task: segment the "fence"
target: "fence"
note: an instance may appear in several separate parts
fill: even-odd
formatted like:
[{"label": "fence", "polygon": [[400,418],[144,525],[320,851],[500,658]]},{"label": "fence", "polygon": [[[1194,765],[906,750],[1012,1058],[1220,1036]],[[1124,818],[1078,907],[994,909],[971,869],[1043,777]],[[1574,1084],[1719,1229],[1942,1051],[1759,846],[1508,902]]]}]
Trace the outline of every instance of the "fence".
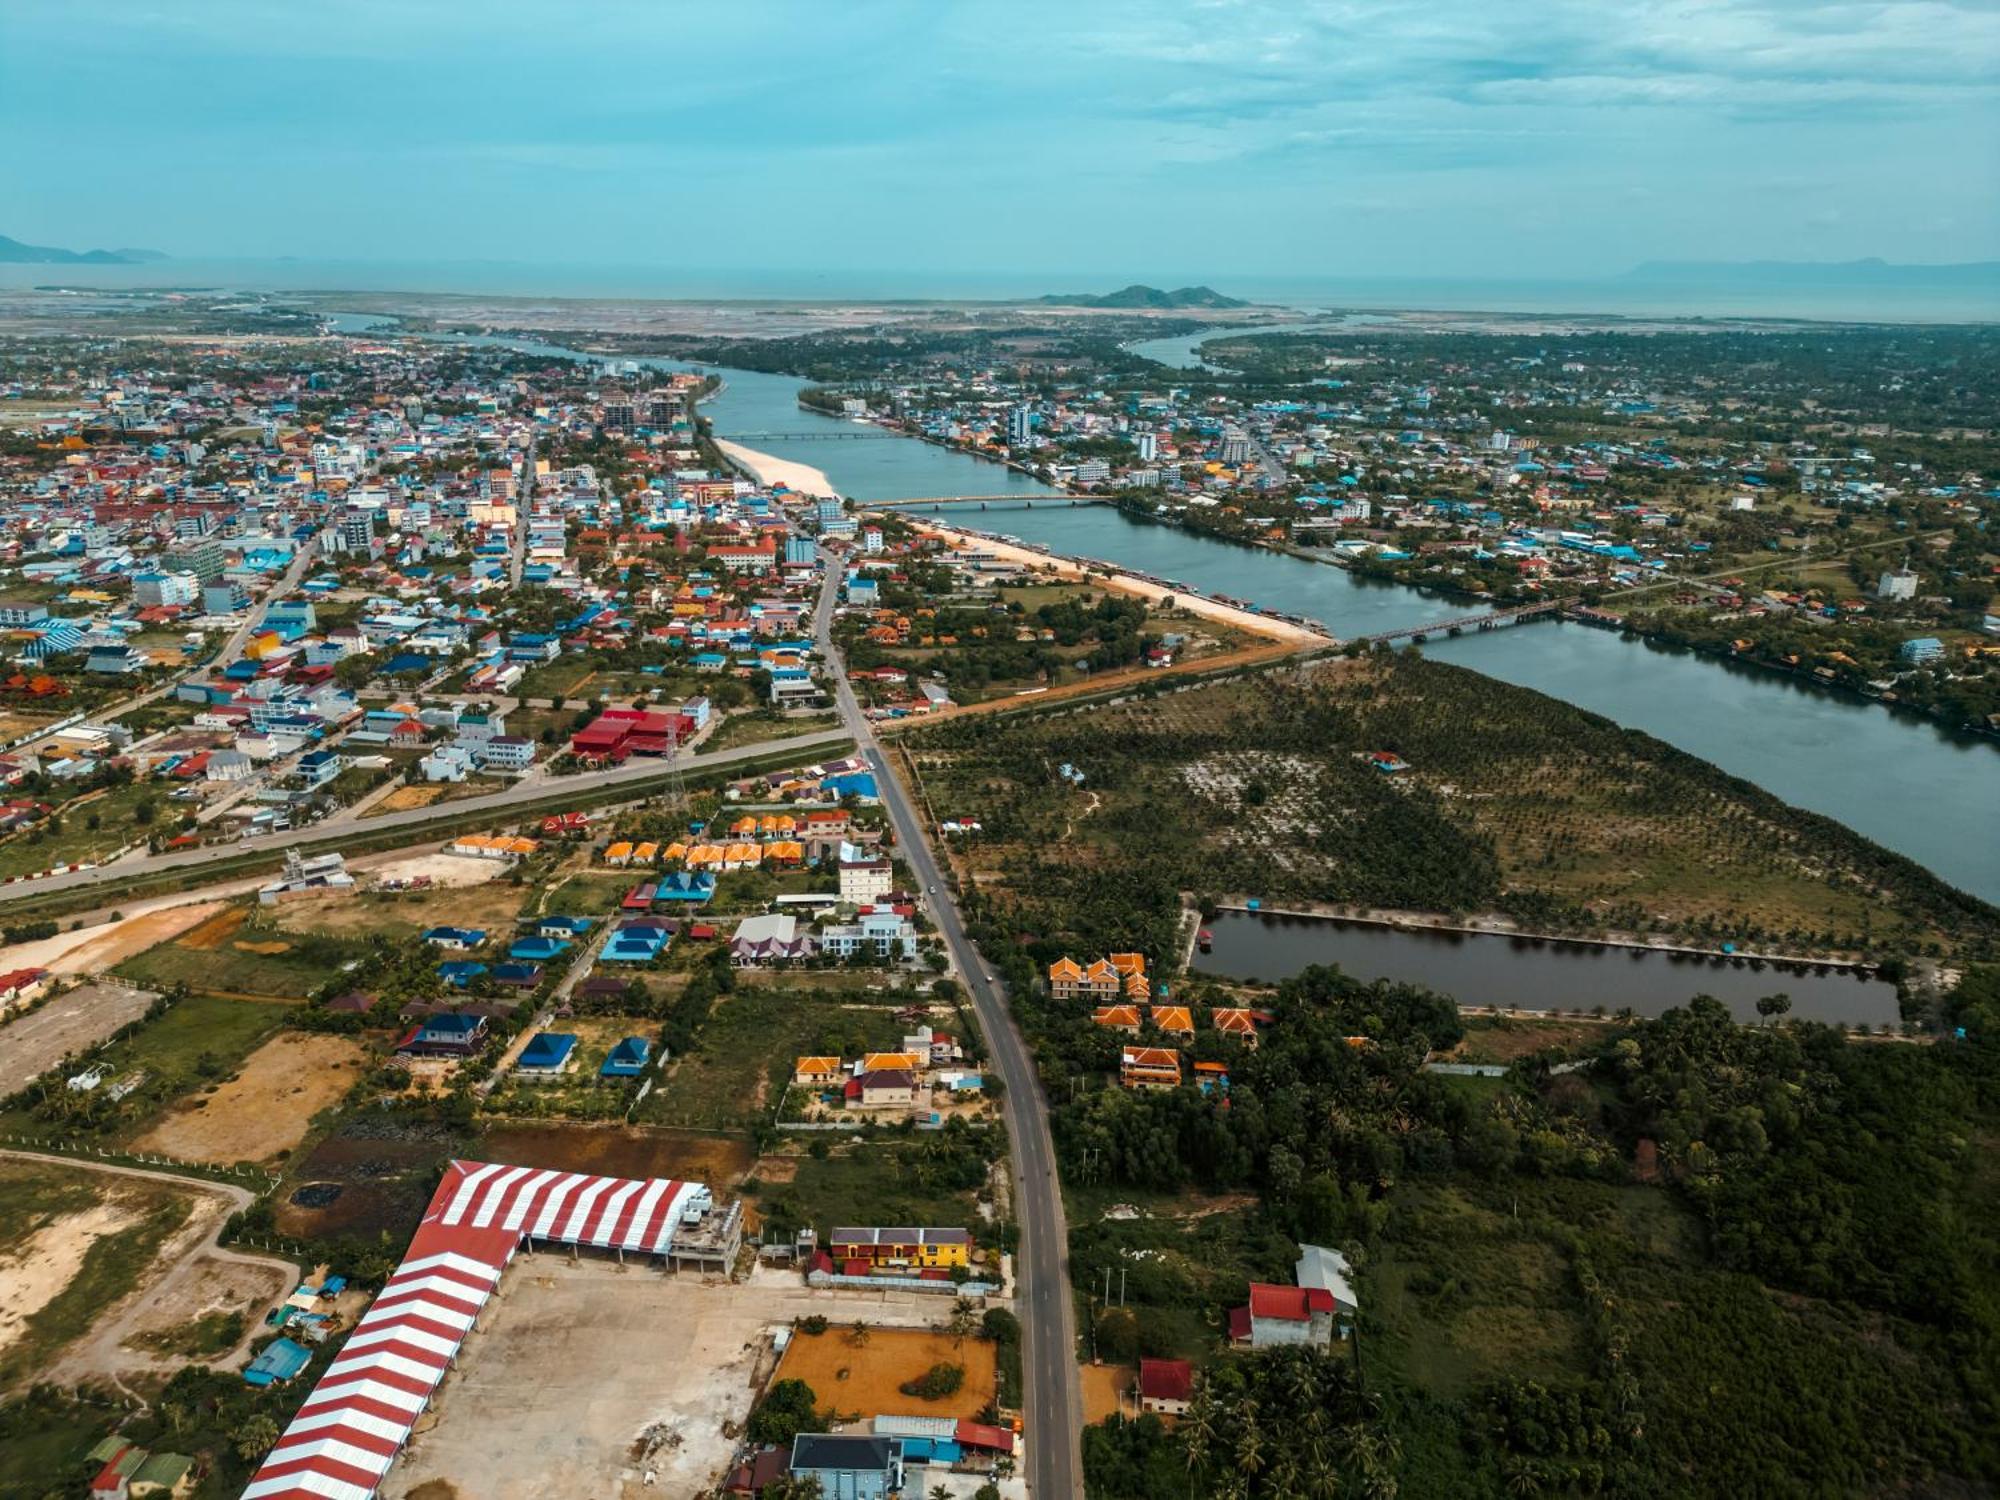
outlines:
[{"label": "fence", "polygon": [[111,1165],[163,1172],[205,1180],[253,1185],[258,1196],[273,1192],[283,1180],[259,1168],[239,1164],[231,1166],[184,1161],[180,1159],[143,1153],[122,1152],[74,1139],[67,1140],[6,1134],[0,1136],[0,1144],[11,1149],[104,1162]]}]

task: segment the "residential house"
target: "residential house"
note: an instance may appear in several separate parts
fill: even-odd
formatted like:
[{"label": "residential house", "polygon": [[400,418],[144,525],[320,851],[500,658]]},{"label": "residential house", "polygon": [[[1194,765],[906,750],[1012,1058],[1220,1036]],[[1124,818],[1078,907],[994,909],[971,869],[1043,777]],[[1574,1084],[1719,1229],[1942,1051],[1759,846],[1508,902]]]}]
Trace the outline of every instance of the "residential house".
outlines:
[{"label": "residential house", "polygon": [[1133,1046],[1121,1048],[1121,1084],[1128,1089],[1151,1088],[1177,1088],[1182,1082],[1181,1054],[1177,1049]]},{"label": "residential house", "polygon": [[1141,1021],[1138,1007],[1128,1004],[1099,1006],[1093,1013],[1092,1019],[1094,1024],[1134,1035],[1140,1033]]},{"label": "residential house", "polygon": [[840,1086],[844,1079],[844,1070],[841,1059],[836,1056],[802,1056],[796,1059],[793,1082],[798,1086],[816,1089]]},{"label": "residential house", "polygon": [[789,1470],[794,1480],[814,1482],[823,1500],[884,1500],[905,1492],[905,1471],[902,1439],[858,1434],[801,1434],[793,1439]]},{"label": "residential house", "polygon": [[913,1072],[899,1069],[863,1071],[848,1081],[843,1090],[845,1102],[849,1108],[910,1108],[916,1103],[917,1078]]},{"label": "residential house", "polygon": [[486,1017],[456,1012],[442,1012],[413,1025],[395,1048],[400,1053],[423,1056],[451,1056],[466,1057],[475,1055],[484,1047],[489,1030]]},{"label": "residential house", "polygon": [[1177,1416],[1186,1414],[1190,1403],[1193,1383],[1193,1368],[1189,1360],[1142,1358],[1140,1362],[1138,1385],[1141,1410],[1148,1413]]}]

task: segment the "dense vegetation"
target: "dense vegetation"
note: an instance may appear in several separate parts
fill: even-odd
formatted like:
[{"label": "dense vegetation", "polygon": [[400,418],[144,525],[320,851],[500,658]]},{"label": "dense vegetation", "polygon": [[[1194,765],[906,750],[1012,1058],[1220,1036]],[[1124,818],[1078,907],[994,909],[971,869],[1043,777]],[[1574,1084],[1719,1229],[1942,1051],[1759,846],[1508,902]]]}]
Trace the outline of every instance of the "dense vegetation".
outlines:
[{"label": "dense vegetation", "polygon": [[[1177,957],[1181,893],[1295,898],[1360,907],[1508,913],[1530,928],[1585,934],[1656,932],[1798,954],[1990,951],[2000,939],[2000,913],[1848,830],[1660,742],[1545,696],[1402,652],[1317,669],[1309,679],[1276,675],[1139,698],[1116,708],[937,725],[908,737],[909,752],[937,814],[983,823],[964,860],[978,878],[966,901],[972,918],[1035,961],[1129,949]],[[1399,758],[1408,769],[1385,774],[1367,758],[1378,751]]]}]

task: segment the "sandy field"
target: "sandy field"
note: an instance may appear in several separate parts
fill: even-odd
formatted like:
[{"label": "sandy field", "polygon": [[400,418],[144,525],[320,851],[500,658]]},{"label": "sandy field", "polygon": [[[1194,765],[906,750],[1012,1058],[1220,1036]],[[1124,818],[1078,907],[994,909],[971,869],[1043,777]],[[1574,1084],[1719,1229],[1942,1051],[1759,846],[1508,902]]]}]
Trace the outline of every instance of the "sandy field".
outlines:
[{"label": "sandy field", "polygon": [[[1192,613],[1266,637],[1302,646],[1330,644],[1330,638],[1292,623],[1223,604],[1214,600],[1173,590],[1123,573],[1114,573],[1107,577],[1093,577],[1092,582],[1153,601],[1169,597]],[[1057,576],[1081,578],[1084,570],[1068,559],[989,539],[912,517],[913,524],[923,531],[942,538],[952,545],[977,548],[1004,560],[1017,562],[1042,570],[1053,570]]]},{"label": "sandy field", "polygon": [[[262,1321],[271,1308],[291,1292],[296,1283],[291,1267],[275,1262],[260,1264],[202,1257],[194,1262],[170,1299],[146,1299],[122,1331],[121,1343],[141,1359],[155,1352],[147,1345],[161,1335],[177,1332],[211,1313],[243,1312],[246,1332],[233,1349],[199,1362],[226,1365],[238,1364],[252,1341],[269,1333]],[[174,1355],[175,1363],[187,1362],[186,1356]]]},{"label": "sandy field", "polygon": [[121,921],[92,926],[29,943],[0,948],[0,968],[42,967],[57,975],[75,975],[101,972],[166,940],[180,936],[225,909],[225,902],[184,895],[164,902],[139,904]]},{"label": "sandy field", "polygon": [[[578,1500],[691,1500],[706,1492],[734,1452],[723,1426],[740,1427],[770,1366],[769,1332],[815,1313],[847,1321],[864,1317],[882,1338],[896,1326],[920,1325],[949,1314],[948,1299],[897,1293],[812,1291],[793,1273],[760,1268],[737,1283],[545,1252],[517,1257],[437,1396],[433,1411],[383,1485],[384,1500]],[[656,1485],[643,1484],[644,1466],[657,1472]]]},{"label": "sandy field", "polygon": [[11,1257],[0,1259],[0,1351],[8,1348],[23,1332],[27,1322],[67,1287],[80,1269],[92,1245],[137,1223],[142,1216],[135,1206],[107,1198],[89,1208],[57,1218],[36,1231]]},{"label": "sandy field", "polygon": [[838,493],[827,475],[819,469],[805,464],[763,453],[736,443],[718,439],[716,444],[725,454],[748,470],[758,483],[768,486],[781,483],[795,491],[819,497],[837,497]]},{"label": "sandy field", "polygon": [[525,888],[499,884],[483,883],[471,886],[434,885],[423,890],[378,900],[359,893],[337,895],[313,901],[290,903],[278,908],[279,925],[289,932],[355,936],[380,931],[420,930],[437,924],[481,928],[491,933],[510,932],[530,892]]},{"label": "sandy field", "polygon": [[178,941],[178,946],[195,951],[217,951],[233,940],[233,936],[248,918],[247,909],[236,907],[227,907],[217,911],[199,924],[185,931]]},{"label": "sandy field", "polygon": [[44,1003],[39,1009],[0,1026],[0,1099],[12,1094],[67,1056],[87,1049],[141,1016],[158,996],[155,992],[107,982],[81,985]]},{"label": "sandy field", "polygon": [[408,880],[421,876],[429,877],[434,886],[471,886],[489,883],[505,872],[506,866],[502,862],[471,859],[440,853],[433,850],[425,853],[384,858],[379,864],[372,861],[356,861],[350,868],[366,867],[377,882],[396,880]]},{"label": "sandy field", "polygon": [[[976,1418],[993,1400],[998,1385],[994,1346],[973,1336],[959,1342],[943,1330],[876,1328],[871,1322],[865,1343],[853,1343],[851,1326],[836,1325],[822,1335],[796,1334],[780,1363],[776,1379],[801,1379],[811,1386],[821,1403],[864,1418],[889,1413]],[[958,1392],[942,1400],[928,1401],[901,1393],[900,1384],[916,1379],[938,1363],[963,1365],[965,1378]],[[937,1317],[949,1318],[951,1300],[940,1297]]]},{"label": "sandy field", "polygon": [[1129,1395],[1136,1381],[1138,1371],[1133,1366],[1084,1364],[1080,1369],[1085,1424],[1094,1425],[1114,1415],[1137,1416],[1137,1406]]},{"label": "sandy field", "polygon": [[369,1054],[366,1048],[349,1037],[286,1032],[263,1044],[246,1059],[239,1073],[210,1092],[183,1102],[134,1142],[135,1149],[192,1161],[227,1164],[267,1160],[298,1145],[307,1132],[312,1116],[339,1100],[359,1076]]}]

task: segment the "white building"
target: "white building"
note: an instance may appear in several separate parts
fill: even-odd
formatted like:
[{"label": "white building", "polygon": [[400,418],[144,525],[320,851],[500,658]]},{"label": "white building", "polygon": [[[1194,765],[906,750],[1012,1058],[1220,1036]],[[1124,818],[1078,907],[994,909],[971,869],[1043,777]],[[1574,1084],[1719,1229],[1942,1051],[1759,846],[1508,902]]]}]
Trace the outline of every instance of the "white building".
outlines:
[{"label": "white building", "polygon": [[893,877],[891,862],[885,858],[873,859],[842,859],[839,864],[839,895],[842,903],[858,906],[870,905],[888,895],[892,889]]},{"label": "white building", "polygon": [[1906,568],[1883,572],[1879,577],[1876,592],[1878,598],[1887,601],[1907,601],[1915,598],[1919,580],[1915,572]]}]

